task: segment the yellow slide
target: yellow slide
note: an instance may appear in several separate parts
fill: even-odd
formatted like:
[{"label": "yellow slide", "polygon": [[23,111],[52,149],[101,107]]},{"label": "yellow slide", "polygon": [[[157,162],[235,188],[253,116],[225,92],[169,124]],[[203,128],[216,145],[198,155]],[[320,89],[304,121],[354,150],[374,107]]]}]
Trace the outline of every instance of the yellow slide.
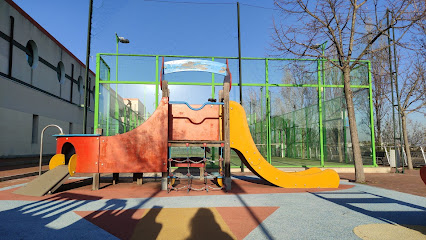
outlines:
[{"label": "yellow slide", "polygon": [[328,169],[323,171],[318,168],[311,168],[304,171],[293,173],[284,172],[274,167],[264,159],[258,150],[254,142],[250,133],[245,112],[243,108],[239,103],[230,100],[230,134],[231,148],[237,152],[240,158],[251,171],[260,177],[275,185],[286,188],[338,188],[340,179],[338,174],[333,170]]}]

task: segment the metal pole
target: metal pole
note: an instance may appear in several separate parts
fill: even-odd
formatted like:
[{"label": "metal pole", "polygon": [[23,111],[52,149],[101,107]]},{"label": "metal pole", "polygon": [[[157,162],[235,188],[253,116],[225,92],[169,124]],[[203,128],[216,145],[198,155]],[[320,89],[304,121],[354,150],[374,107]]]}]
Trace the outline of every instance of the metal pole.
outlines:
[{"label": "metal pole", "polygon": [[[14,17],[12,16],[10,16],[10,24],[9,47],[9,58],[8,73],[8,77],[11,78],[12,76],[13,57],[13,51],[14,33]],[[31,56],[33,57],[33,63],[35,61],[37,60],[35,59],[34,58],[36,56]]]},{"label": "metal pole", "polygon": [[91,30],[92,14],[93,0],[89,0],[89,12],[88,27],[87,38],[86,59],[86,73],[84,96],[84,108],[83,129],[83,134],[87,134],[87,114],[88,108],[87,110],[88,100],[89,79],[89,73],[90,69],[89,68],[90,52],[91,34]]},{"label": "metal pole", "polygon": [[[242,97],[242,83],[241,60],[241,46],[240,27],[240,9],[239,2],[237,2],[237,13],[238,31],[238,51],[239,69],[239,94],[240,102],[241,106],[243,104]],[[242,161],[240,166],[241,172],[244,172],[244,165]]]},{"label": "metal pole", "polygon": [[404,168],[403,149],[404,144],[403,139],[403,134],[401,120],[401,111],[400,100],[398,82],[398,72],[397,59],[396,44],[394,43],[395,39],[395,35],[394,28],[392,28],[392,36],[394,45],[393,46],[394,59],[395,73],[395,86],[397,101],[398,112],[399,132],[399,138],[401,150],[400,153],[400,158],[402,158],[402,173],[404,173]]},{"label": "metal pole", "polygon": [[[391,48],[390,29],[388,29],[388,51],[389,63],[389,67],[391,82],[392,102],[392,118],[394,133],[394,143],[395,153],[396,151],[396,146],[397,148],[396,139],[397,139],[396,135],[395,122],[395,110],[394,93],[394,89],[393,72],[392,67],[391,52]],[[387,18],[387,26],[389,26],[389,11],[387,8],[386,12]],[[398,173],[399,160],[400,159],[396,158],[397,162],[396,163],[396,172]]]},{"label": "metal pole", "polygon": [[237,9],[238,27],[238,50],[239,68],[239,94],[240,102],[241,106],[243,104],[242,99],[242,82],[241,61],[241,45],[240,28],[240,11],[239,2],[237,2]]}]

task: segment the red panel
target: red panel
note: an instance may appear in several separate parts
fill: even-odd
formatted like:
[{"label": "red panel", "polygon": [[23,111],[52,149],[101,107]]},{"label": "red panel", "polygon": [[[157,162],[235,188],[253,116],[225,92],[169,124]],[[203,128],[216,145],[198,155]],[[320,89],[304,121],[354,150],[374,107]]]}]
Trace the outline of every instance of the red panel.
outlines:
[{"label": "red panel", "polygon": [[[206,105],[203,109],[196,111],[192,110],[185,105],[181,104],[174,104],[169,106],[169,115],[170,113],[169,122],[169,140],[207,140],[216,141],[220,140],[219,137],[219,105]],[[192,107],[197,108],[202,105],[191,105]]]},{"label": "red panel", "polygon": [[99,145],[99,137],[93,136],[84,136],[86,137],[79,136],[74,137],[57,137],[57,146],[56,153],[59,154],[61,153],[63,145],[67,142],[71,143],[74,147],[77,155],[78,155],[76,168],[76,172],[81,173],[98,173]]},{"label": "red panel", "polygon": [[168,148],[167,144],[168,122],[168,98],[163,98],[155,112],[146,122],[135,129],[126,133],[114,136],[104,137],[100,137],[100,150],[99,173],[128,173],[151,172],[167,172],[167,154]]}]

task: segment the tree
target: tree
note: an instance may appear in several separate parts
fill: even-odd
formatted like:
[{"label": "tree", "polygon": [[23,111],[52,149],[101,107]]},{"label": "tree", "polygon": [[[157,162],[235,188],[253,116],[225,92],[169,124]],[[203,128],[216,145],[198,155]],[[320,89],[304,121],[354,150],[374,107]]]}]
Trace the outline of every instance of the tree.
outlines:
[{"label": "tree", "polygon": [[[372,63],[372,67],[371,72],[372,72],[373,92],[373,105],[375,116],[375,130],[376,146],[380,146],[383,142],[383,138],[382,131],[384,126],[384,122],[388,116],[391,109],[389,103],[391,102],[387,101],[390,90],[389,71],[388,72],[389,66],[388,62],[389,54],[386,48],[384,50],[372,53],[369,57]],[[384,38],[380,38],[373,48],[381,48],[385,45]]]},{"label": "tree", "polygon": [[424,106],[426,106],[426,59],[419,54],[418,54],[416,59],[414,63],[409,65],[413,66],[412,67],[412,71],[409,72],[407,76],[404,77],[403,84],[400,91],[400,111],[402,124],[403,138],[405,150],[407,158],[408,169],[413,169],[412,159],[411,158],[410,143],[408,138],[407,123],[407,115],[414,112],[420,112],[425,114],[424,110]]},{"label": "tree", "polygon": [[426,144],[425,134],[426,136],[426,126],[420,122],[419,121],[415,121],[408,119],[406,123],[412,127],[409,130],[407,129],[408,140],[410,144],[410,146],[417,147],[417,148]]},{"label": "tree", "polygon": [[[351,72],[361,61],[366,56],[376,51],[380,51],[388,46],[372,50],[371,46],[383,35],[387,34],[387,30],[392,27],[400,30],[398,37],[392,44],[398,43],[412,25],[420,19],[424,18],[425,12],[424,8],[416,8],[416,1],[404,0],[387,2],[383,7],[376,1],[367,5],[365,0],[360,3],[356,0],[347,1],[343,0],[326,0],[320,1],[298,0],[276,0],[275,4],[282,14],[284,20],[282,24],[274,22],[273,47],[280,55],[289,54],[296,56],[320,57],[342,71],[345,98],[347,109],[354,161],[356,182],[365,182],[365,178],[358,134],[356,123],[353,96],[351,88]],[[380,24],[378,9],[387,6],[394,12],[388,24]],[[316,44],[326,40],[330,41],[332,51],[322,51]],[[324,54],[328,52],[333,54]]]}]

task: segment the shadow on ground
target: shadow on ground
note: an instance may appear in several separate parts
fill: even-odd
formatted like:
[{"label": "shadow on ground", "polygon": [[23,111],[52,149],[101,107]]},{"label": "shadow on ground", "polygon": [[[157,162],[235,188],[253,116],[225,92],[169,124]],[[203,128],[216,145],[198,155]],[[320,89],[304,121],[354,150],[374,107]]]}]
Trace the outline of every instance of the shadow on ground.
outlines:
[{"label": "shadow on ground", "polygon": [[[311,192],[311,194],[317,197],[331,202],[347,208],[354,211],[371,217],[390,224],[407,225],[415,225],[426,226],[426,208],[421,206],[375,194],[363,191],[361,192],[321,192],[315,193]],[[418,231],[414,226],[412,229]],[[426,234],[423,229],[423,234]]]}]

